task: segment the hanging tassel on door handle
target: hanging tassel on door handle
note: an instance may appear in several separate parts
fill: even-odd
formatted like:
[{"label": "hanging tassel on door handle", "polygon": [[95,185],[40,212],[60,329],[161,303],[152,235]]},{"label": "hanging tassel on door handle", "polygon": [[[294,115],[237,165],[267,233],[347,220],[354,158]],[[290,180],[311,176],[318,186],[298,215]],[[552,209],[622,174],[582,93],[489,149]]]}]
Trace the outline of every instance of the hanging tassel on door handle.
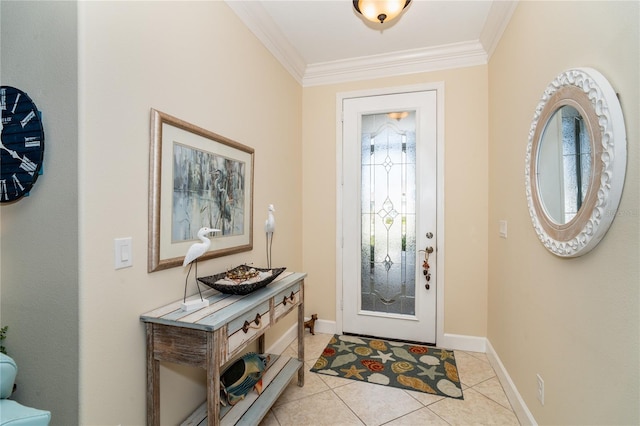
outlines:
[{"label": "hanging tassel on door handle", "polygon": [[424,250],[419,250],[419,252],[423,252],[425,253],[425,257],[423,263],[423,275],[425,276],[426,282],[425,287],[428,291],[430,288],[430,283],[431,275],[429,271],[430,266],[429,265],[428,260],[429,262],[429,256],[433,251],[433,247],[429,246]]}]

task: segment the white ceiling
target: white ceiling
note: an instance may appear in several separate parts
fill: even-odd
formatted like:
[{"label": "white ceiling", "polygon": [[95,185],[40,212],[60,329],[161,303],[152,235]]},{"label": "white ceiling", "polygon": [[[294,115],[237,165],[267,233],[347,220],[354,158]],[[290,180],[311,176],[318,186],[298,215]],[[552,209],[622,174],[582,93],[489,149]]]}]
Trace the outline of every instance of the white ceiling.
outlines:
[{"label": "white ceiling", "polygon": [[413,0],[399,17],[385,24],[376,24],[366,21],[354,9],[351,0],[226,0],[228,5],[294,77],[304,86],[310,86],[459,67],[486,64],[515,9],[518,0]]}]

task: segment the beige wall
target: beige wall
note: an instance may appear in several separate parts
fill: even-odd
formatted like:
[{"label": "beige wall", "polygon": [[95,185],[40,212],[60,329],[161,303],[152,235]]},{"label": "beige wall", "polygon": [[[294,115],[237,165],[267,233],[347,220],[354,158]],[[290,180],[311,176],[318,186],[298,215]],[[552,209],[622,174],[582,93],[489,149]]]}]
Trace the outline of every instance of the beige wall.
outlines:
[{"label": "beige wall", "polygon": [[445,171],[444,178],[446,263],[444,269],[446,283],[445,296],[445,318],[444,331],[448,333],[475,336],[485,336],[487,316],[487,254],[486,247],[487,231],[488,163],[487,66],[476,66],[467,68],[327,86],[305,88],[303,98],[303,223],[304,235],[303,242],[304,270],[309,273],[306,306],[306,311],[317,313],[320,319],[331,320],[336,319],[336,133],[336,97],[338,93],[433,82],[445,82]]},{"label": "beige wall", "polygon": [[[489,194],[489,316],[488,337],[538,424],[639,424],[640,353],[639,282],[640,238],[638,118],[639,114],[639,2],[533,2],[520,3],[490,63],[489,70],[490,115]],[[535,109],[544,90],[555,76],[566,69],[577,66],[594,67],[605,75],[619,94],[626,121],[628,155],[626,181],[618,215],[604,239],[592,252],[575,259],[561,259],[550,254],[537,239],[530,221],[524,189],[524,162],[529,128]],[[536,373],[543,377],[545,385],[545,406],[536,400]],[[508,220],[508,239],[499,239],[497,222],[501,219]]]},{"label": "beige wall", "polygon": [[45,135],[44,174],[39,177],[29,196],[1,207],[0,234],[1,244],[0,271],[0,325],[9,327],[7,340],[2,343],[18,365],[17,390],[11,397],[24,404],[54,411],[52,424],[77,424],[79,400],[78,379],[79,338],[78,277],[77,92],[77,5],[73,2],[2,2],[0,4],[1,28],[1,84],[17,87],[28,93],[42,113]]},{"label": "beige wall", "polygon": [[[80,123],[80,187],[81,309],[80,403],[82,424],[145,424],[145,331],[138,315],[181,297],[186,271],[180,267],[147,274],[147,210],[149,131],[149,111],[152,107],[255,148],[254,207],[254,251],[199,263],[199,274],[212,274],[243,262],[266,265],[264,226],[269,202],[275,204],[277,225],[273,249],[273,263],[294,270],[302,270],[301,138],[301,88],[223,2],[84,2],[79,5]],[[162,424],[177,424],[205,399],[203,371],[165,365],[161,371]],[[113,239],[132,236],[134,267],[115,271],[113,265]],[[267,347],[272,343],[277,333],[268,334]]]}]

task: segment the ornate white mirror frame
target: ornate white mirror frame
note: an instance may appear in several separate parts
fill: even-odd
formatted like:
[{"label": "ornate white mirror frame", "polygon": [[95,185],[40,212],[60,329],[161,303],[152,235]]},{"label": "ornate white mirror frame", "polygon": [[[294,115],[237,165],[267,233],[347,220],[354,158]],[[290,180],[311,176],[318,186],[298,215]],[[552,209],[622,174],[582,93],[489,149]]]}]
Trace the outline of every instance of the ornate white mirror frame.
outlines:
[{"label": "ornate white mirror frame", "polygon": [[[626,170],[626,133],[622,111],[617,95],[606,78],[596,70],[589,68],[574,68],[561,73],[547,87],[535,111],[530,130],[525,163],[525,182],[528,207],[534,229],[543,245],[553,254],[563,257],[575,257],[583,255],[593,249],[604,236],[616,215],[622,192]],[[586,182],[581,187],[587,190],[582,194],[581,206],[579,200],[577,212],[566,215],[566,221],[558,220],[557,214],[552,217],[547,210],[540,190],[541,158],[540,153],[543,140],[550,144],[544,133],[555,113],[565,106],[573,107],[579,114],[578,119],[582,122],[583,130],[586,134],[583,142],[591,147],[582,154],[589,156],[584,163],[591,166],[584,175]],[[564,180],[560,170],[558,181],[559,187]],[[560,145],[560,158],[563,149]]]}]

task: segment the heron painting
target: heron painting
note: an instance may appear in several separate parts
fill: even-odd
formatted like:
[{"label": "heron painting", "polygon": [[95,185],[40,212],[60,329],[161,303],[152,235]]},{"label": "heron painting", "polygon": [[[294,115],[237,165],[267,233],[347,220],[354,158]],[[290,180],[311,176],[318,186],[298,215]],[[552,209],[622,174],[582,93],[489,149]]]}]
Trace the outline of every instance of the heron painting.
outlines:
[{"label": "heron painting", "polygon": [[175,143],[173,151],[173,193],[172,216],[172,242],[188,241],[196,238],[197,231],[202,227],[219,228],[222,236],[244,235],[245,195],[245,163],[208,152]]}]

